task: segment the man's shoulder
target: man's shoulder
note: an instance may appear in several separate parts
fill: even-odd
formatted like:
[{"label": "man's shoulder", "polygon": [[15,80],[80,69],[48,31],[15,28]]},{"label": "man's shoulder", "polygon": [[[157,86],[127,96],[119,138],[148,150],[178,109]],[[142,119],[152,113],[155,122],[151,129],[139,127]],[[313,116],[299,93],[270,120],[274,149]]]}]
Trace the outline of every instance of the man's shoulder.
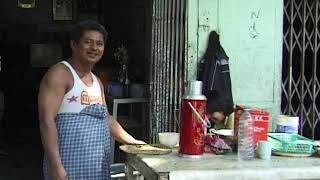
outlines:
[{"label": "man's shoulder", "polygon": [[69,69],[62,63],[58,63],[49,68],[48,72],[46,73],[54,74],[58,76],[61,75],[68,75],[68,74],[70,75]]},{"label": "man's shoulder", "polygon": [[72,80],[72,76],[69,70],[64,64],[60,63],[58,63],[49,68],[49,69],[46,74],[49,80],[54,81],[68,81]]}]

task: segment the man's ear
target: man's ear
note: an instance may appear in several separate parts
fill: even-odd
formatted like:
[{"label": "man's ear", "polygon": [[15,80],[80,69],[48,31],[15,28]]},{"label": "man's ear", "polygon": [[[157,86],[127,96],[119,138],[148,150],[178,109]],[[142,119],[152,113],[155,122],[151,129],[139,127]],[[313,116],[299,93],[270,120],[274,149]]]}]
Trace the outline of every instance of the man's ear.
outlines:
[{"label": "man's ear", "polygon": [[71,40],[70,42],[70,46],[72,50],[74,50],[77,44],[74,40]]}]

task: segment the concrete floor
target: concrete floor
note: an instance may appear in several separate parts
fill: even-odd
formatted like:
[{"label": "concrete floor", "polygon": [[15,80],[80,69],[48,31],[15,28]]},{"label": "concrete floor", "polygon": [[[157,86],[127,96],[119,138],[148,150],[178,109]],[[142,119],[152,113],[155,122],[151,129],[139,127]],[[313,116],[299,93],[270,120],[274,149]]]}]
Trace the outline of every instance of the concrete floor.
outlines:
[{"label": "concrete floor", "polygon": [[[43,180],[42,171],[42,164],[43,154],[40,136],[37,129],[31,130],[22,129],[17,131],[18,130],[10,130],[7,129],[0,131],[0,180]],[[118,180],[124,180],[124,173],[123,165],[119,164],[113,164],[115,165],[110,167],[113,175],[111,179]],[[116,151],[116,159],[120,157],[119,152],[121,151]],[[7,155],[2,155],[4,150]],[[122,162],[124,161],[124,157],[122,157]],[[12,133],[14,132],[20,132],[18,133]],[[136,176],[137,178],[140,176]]]},{"label": "concrete floor", "polygon": [[39,180],[43,179],[42,176],[42,150],[40,140],[38,136],[34,135],[27,134],[22,131],[18,134],[14,135],[10,133],[6,134],[2,131],[0,138],[1,142],[0,149],[5,151],[8,155],[0,155],[0,180]]},{"label": "concrete floor", "polygon": [[[9,128],[0,128],[0,180],[43,180],[42,169],[42,165],[43,153],[39,130],[35,128],[31,129],[23,128],[7,129]],[[121,163],[125,161],[125,155],[116,149],[115,154],[115,163]],[[114,166],[112,171],[116,174],[113,179],[117,180],[124,179],[123,174],[118,174],[121,170],[116,166]],[[7,155],[2,155],[4,150]]]}]

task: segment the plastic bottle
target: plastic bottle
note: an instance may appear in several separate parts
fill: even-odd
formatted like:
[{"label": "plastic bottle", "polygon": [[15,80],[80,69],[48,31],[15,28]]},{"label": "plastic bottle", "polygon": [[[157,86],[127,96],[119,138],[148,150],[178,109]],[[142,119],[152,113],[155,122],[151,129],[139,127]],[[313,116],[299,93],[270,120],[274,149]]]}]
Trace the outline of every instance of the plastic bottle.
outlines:
[{"label": "plastic bottle", "polygon": [[249,111],[250,111],[250,108],[246,107],[245,106],[244,110],[239,119],[239,123],[238,140],[238,160],[240,161],[244,161],[253,160],[254,158],[254,122],[252,117]]}]

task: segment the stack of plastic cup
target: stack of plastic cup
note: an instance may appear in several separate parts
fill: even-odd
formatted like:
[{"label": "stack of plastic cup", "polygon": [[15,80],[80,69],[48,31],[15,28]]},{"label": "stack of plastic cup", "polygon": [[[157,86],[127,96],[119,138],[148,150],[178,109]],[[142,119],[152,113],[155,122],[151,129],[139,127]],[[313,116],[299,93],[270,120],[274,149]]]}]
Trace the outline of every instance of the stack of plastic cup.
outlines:
[{"label": "stack of plastic cup", "polygon": [[277,123],[276,132],[283,133],[287,133],[298,134],[299,122],[299,117],[295,116],[279,115],[277,121]]}]

